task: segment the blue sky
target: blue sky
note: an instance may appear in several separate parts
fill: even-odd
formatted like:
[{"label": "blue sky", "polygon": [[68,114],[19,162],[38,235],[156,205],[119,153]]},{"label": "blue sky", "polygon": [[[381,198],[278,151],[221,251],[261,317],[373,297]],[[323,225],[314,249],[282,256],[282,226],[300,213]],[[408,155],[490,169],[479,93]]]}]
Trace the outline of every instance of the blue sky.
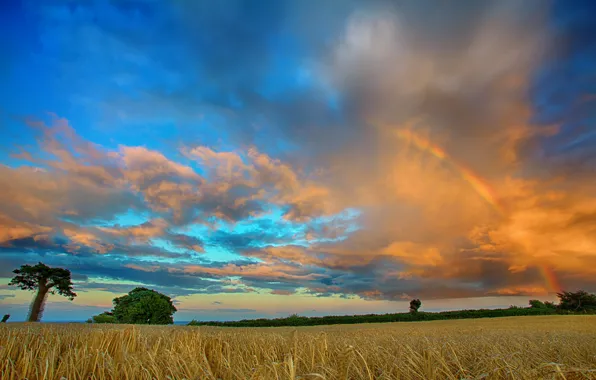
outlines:
[{"label": "blue sky", "polygon": [[[174,296],[181,310],[176,319],[228,319],[289,314],[335,314],[405,309],[409,298],[420,297],[429,309],[526,304],[528,297],[551,299],[557,287],[592,289],[596,251],[595,147],[596,49],[595,5],[589,1],[452,1],[297,1],[57,1],[5,1],[1,6],[0,115],[0,180],[5,191],[0,197],[0,276],[6,284],[16,266],[40,261],[72,270],[79,296],[72,304],[53,297],[47,309],[49,319],[82,319],[110,307],[111,299],[141,283]],[[24,319],[31,295],[0,284],[0,304],[18,319]],[[544,267],[556,274],[558,285],[542,277]],[[416,139],[396,139],[405,130]]]}]

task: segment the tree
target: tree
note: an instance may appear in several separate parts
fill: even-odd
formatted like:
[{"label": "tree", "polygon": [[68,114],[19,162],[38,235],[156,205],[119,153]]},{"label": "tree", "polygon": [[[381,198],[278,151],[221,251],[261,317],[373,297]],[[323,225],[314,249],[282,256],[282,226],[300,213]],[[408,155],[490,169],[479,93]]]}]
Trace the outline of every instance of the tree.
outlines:
[{"label": "tree", "polygon": [[106,323],[117,323],[117,322],[116,318],[112,312],[104,312],[100,314],[92,317],[91,323],[101,323],[99,324]]},{"label": "tree", "polygon": [[0,323],[6,323],[10,317],[10,314],[5,314],[2,319]]},{"label": "tree", "polygon": [[591,294],[582,290],[575,292],[570,292],[564,291],[561,293],[556,293],[560,300],[559,308],[563,310],[582,311],[596,311],[596,294]]},{"label": "tree", "polygon": [[555,309],[558,307],[553,302],[547,301],[543,302],[539,300],[530,300],[529,303],[531,308],[540,309]]},{"label": "tree", "polygon": [[419,299],[414,299],[410,301],[410,313],[417,313],[419,308],[420,308],[422,303],[421,302]]},{"label": "tree", "polygon": [[544,304],[546,308],[553,309],[557,309],[558,305],[557,306],[554,302],[546,301],[545,300]]},{"label": "tree", "polygon": [[173,324],[173,315],[177,310],[173,304],[171,298],[156,291],[141,287],[137,287],[124,296],[113,299],[114,304],[113,315],[118,323],[137,324]]},{"label": "tree", "polygon": [[37,322],[41,319],[46,299],[48,294],[58,294],[68,298],[71,302],[77,295],[73,290],[73,286],[71,280],[71,271],[61,268],[52,268],[40,262],[36,266],[24,265],[12,272],[16,274],[8,284],[16,286],[23,290],[38,291],[32,303],[28,319],[29,322]]}]

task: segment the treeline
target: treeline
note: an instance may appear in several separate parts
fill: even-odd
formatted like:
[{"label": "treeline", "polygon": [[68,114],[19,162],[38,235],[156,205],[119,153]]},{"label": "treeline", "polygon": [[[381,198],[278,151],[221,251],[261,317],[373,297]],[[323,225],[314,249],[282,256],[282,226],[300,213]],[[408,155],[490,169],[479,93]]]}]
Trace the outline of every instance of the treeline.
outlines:
[{"label": "treeline", "polygon": [[529,300],[530,307],[518,307],[514,306],[504,309],[481,309],[435,312],[423,312],[417,311],[421,304],[420,300],[411,300],[409,313],[374,314],[342,316],[304,317],[295,314],[285,318],[269,319],[248,319],[228,322],[210,321],[204,322],[193,320],[187,325],[192,326],[250,327],[312,326],[321,325],[368,323],[425,321],[482,318],[568,314],[596,314],[596,295],[590,294],[584,291],[564,292],[558,293],[560,304],[535,300]]},{"label": "treeline", "polygon": [[571,313],[548,308],[539,309],[530,307],[526,308],[513,307],[506,309],[486,309],[433,312],[401,313],[385,314],[375,314],[344,316],[307,317],[295,315],[286,318],[268,319],[258,319],[234,321],[222,322],[214,321],[202,322],[194,320],[189,323],[190,326],[201,326],[199,325],[230,327],[270,327],[293,326],[308,326],[342,324],[372,323],[395,322],[404,322],[480,318],[491,318],[496,317],[540,315],[567,314]]}]

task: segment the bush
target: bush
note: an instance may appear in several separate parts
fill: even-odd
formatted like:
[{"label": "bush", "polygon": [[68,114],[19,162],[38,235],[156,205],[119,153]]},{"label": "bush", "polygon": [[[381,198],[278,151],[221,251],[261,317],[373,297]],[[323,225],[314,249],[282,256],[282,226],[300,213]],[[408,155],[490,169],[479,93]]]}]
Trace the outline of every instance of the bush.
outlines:
[{"label": "bush", "polygon": [[545,301],[547,302],[544,302],[545,307],[551,309],[557,309],[558,306],[553,302]]},{"label": "bush", "polygon": [[92,317],[92,323],[106,324],[107,323],[118,323],[115,316],[110,312],[105,312],[98,315]]}]

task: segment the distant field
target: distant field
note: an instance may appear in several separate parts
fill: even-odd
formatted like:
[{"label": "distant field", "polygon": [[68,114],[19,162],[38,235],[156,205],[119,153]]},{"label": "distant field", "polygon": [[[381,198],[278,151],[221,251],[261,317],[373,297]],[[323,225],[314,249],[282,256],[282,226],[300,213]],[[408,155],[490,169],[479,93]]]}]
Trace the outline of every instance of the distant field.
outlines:
[{"label": "distant field", "polygon": [[323,326],[290,328],[224,328],[212,327],[99,325],[77,324],[0,324],[0,376],[1,380],[16,379],[248,379],[558,379],[596,379],[596,316],[534,316],[511,318]]}]

